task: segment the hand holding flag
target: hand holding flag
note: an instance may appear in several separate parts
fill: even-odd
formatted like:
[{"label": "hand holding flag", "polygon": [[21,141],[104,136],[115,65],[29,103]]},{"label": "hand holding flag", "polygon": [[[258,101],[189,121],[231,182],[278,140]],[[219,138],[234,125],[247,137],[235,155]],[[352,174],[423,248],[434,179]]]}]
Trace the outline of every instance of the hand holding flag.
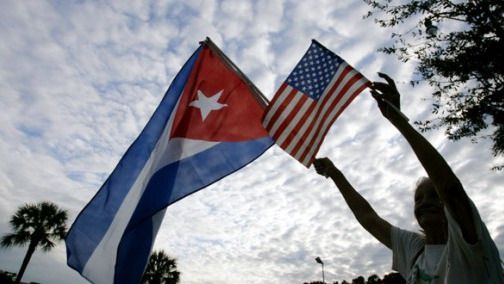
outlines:
[{"label": "hand holding flag", "polygon": [[383,73],[377,72],[380,77],[385,79],[387,83],[379,82],[373,82],[370,87],[372,96],[378,103],[380,110],[384,116],[388,118],[392,112],[388,109],[391,108],[395,112],[408,121],[409,119],[401,112],[400,107],[400,95],[395,84],[394,80],[387,75]]}]

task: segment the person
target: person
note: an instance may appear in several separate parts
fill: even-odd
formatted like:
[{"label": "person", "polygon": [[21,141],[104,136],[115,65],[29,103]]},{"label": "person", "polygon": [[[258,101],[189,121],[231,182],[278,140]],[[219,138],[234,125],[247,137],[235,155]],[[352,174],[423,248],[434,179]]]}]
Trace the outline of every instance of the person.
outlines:
[{"label": "person", "polygon": [[460,181],[444,159],[428,141],[410,125],[408,121],[400,111],[400,95],[393,80],[385,74],[378,73],[386,82],[374,82],[370,88],[372,96],[377,102],[382,115],[399,131],[409,144],[429,177],[423,178],[418,182],[414,196],[414,214],[424,234],[407,231],[396,227],[380,217],[371,206],[351,185],[340,170],[327,158],[316,159],[313,163],[318,174],[331,178],[337,187],[359,223],[380,242],[393,251],[392,268],[397,271],[405,278],[407,283],[428,283],[432,284],[445,283],[504,283],[503,274],[498,251],[475,206],[466,193]]}]

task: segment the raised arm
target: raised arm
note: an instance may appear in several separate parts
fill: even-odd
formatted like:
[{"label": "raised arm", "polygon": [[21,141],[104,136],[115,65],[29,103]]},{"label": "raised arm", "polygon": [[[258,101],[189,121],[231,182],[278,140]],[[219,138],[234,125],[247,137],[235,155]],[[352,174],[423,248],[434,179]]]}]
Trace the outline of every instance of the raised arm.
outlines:
[{"label": "raised arm", "polygon": [[469,199],[461,183],[457,177],[444,159],[434,147],[419,133],[410,125],[405,117],[400,112],[400,96],[393,80],[385,74],[378,73],[380,77],[384,78],[386,82],[374,82],[372,87],[371,93],[376,100],[383,115],[395,126],[408,142],[433,183],[440,198],[450,213],[460,226],[465,240],[470,243],[475,243],[477,239],[475,228],[471,213],[471,208]]},{"label": "raised arm", "polygon": [[334,182],[359,223],[379,241],[391,249],[391,225],[385,220],[380,217],[371,206],[353,187],[347,180],[343,174],[338,170],[328,158],[322,158],[314,160],[314,165],[317,173],[326,177],[330,177]]}]

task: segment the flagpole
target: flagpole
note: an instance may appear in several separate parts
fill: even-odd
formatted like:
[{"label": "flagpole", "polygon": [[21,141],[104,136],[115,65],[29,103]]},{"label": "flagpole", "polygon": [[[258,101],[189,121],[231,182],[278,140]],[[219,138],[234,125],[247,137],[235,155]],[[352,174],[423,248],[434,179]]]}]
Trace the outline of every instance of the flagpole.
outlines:
[{"label": "flagpole", "polygon": [[217,45],[215,45],[209,37],[206,37],[205,41],[199,43],[204,44],[217,54],[218,56],[222,58],[225,63],[234,70],[241,79],[247,84],[258,101],[265,108],[269,103],[269,101],[262,93],[252,82],[226,55],[219,49]]}]

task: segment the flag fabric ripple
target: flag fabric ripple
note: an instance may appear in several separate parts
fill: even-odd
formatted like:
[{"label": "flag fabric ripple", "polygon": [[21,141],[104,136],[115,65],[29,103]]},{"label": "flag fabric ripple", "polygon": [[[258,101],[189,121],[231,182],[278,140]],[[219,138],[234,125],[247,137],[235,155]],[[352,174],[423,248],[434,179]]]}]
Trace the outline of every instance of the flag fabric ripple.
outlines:
[{"label": "flag fabric ripple", "polygon": [[371,84],[364,76],[354,69],[338,56],[313,39],[310,47],[284,83],[280,86],[267,109],[263,121],[263,125],[278,145],[297,160],[307,167],[311,165],[330,127],[336,119],[358,94]]},{"label": "flag fabric ripple", "polygon": [[167,206],[203,188],[245,166],[266,151],[273,143],[261,123],[265,105],[237,69],[208,39],[196,50],[177,75],[151,118],[139,136],[129,148],[98,192],[81,212],[73,224],[66,238],[67,264],[93,283],[140,283],[156,235]]}]

